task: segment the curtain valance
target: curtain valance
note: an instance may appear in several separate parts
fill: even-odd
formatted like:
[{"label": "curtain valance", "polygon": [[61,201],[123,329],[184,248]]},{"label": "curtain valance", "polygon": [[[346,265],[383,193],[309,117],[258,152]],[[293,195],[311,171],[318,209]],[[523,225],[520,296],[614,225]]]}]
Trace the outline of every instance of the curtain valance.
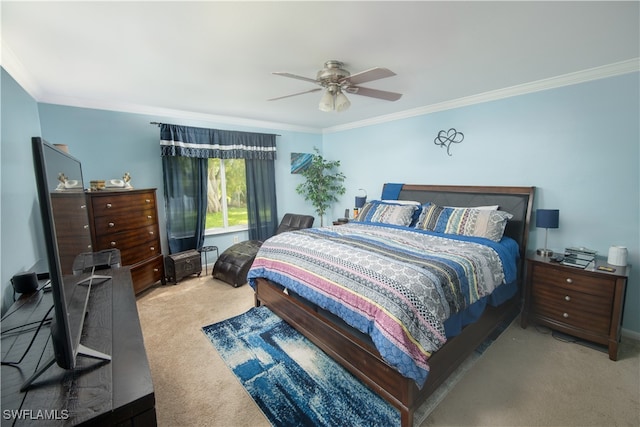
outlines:
[{"label": "curtain valance", "polygon": [[276,135],[257,133],[202,128],[165,124],[160,124],[161,156],[176,156],[202,158],[214,158],[229,159],[233,158],[248,159],[275,160],[276,156]]}]

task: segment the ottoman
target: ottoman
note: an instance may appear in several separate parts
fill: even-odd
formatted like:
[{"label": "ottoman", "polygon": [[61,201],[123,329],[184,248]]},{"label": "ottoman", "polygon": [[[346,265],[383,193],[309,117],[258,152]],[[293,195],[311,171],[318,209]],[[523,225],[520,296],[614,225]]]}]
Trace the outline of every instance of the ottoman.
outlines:
[{"label": "ottoman", "polygon": [[263,241],[255,240],[249,240],[235,244],[224,251],[219,257],[214,265],[212,276],[215,278],[221,280],[235,287],[242,285],[247,283],[247,275],[250,268]]}]

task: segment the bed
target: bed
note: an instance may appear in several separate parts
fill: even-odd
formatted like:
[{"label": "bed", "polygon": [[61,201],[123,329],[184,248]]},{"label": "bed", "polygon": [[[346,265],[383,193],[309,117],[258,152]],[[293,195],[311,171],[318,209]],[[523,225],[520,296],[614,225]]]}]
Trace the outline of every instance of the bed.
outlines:
[{"label": "bed", "polygon": [[[359,222],[280,235],[264,243],[248,275],[250,285],[254,288],[256,305],[266,305],[400,411],[402,426],[412,426],[414,412],[504,319],[518,310],[534,187],[439,186],[427,185],[385,184],[380,201],[371,201],[361,212]],[[483,217],[489,225],[486,229],[479,226]],[[494,233],[496,222],[500,233]]]}]

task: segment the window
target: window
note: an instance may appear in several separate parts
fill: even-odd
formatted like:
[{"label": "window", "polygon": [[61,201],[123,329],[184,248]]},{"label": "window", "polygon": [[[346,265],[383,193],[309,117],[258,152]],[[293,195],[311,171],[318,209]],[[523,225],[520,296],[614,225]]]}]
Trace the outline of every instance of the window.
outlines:
[{"label": "window", "polygon": [[248,228],[248,223],[245,160],[241,159],[220,159],[210,158],[208,168],[207,211],[205,229],[210,232],[229,230],[242,230]]}]

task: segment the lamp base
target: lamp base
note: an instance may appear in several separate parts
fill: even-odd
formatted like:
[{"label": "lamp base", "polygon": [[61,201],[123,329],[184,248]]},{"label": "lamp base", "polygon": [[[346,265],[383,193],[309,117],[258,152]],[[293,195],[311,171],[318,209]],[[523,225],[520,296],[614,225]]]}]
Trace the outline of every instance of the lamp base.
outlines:
[{"label": "lamp base", "polygon": [[545,257],[550,257],[553,255],[553,251],[549,249],[537,249],[536,251],[537,255]]}]

